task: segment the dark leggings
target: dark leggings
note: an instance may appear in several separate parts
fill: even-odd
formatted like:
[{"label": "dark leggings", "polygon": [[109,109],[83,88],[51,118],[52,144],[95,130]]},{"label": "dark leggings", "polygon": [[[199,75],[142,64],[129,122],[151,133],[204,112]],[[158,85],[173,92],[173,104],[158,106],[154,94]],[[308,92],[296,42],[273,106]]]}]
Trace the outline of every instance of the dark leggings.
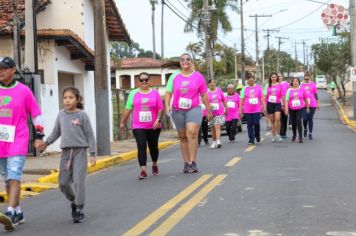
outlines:
[{"label": "dark leggings", "polygon": [[248,132],[249,141],[253,143],[255,138],[255,137],[259,139],[260,137],[260,123],[261,113],[247,113],[249,114],[244,114],[245,118],[246,116]]},{"label": "dark leggings", "polygon": [[159,154],[158,143],[158,141],[161,129],[133,129],[133,134],[136,140],[138,152],[138,157],[139,165],[142,166],[146,166],[147,160],[147,143],[148,145],[152,161],[153,162],[157,162]]},{"label": "dark leggings", "polygon": [[293,137],[296,137],[297,128],[298,130],[299,139],[300,138],[302,138],[302,128],[303,130],[302,123],[302,119],[305,108],[301,108],[303,109],[295,110],[289,110],[291,121],[292,123]]},{"label": "dark leggings", "polygon": [[280,135],[282,136],[286,136],[288,121],[288,117],[283,110],[282,108],[281,116],[281,120]]},{"label": "dark leggings", "polygon": [[229,137],[230,142],[231,140],[235,140],[235,136],[237,132],[237,127],[238,119],[233,119],[230,121],[226,121],[226,130]]},{"label": "dark leggings", "polygon": [[199,131],[198,138],[198,142],[200,145],[202,138],[206,144],[207,142],[208,144],[208,121],[206,117],[203,117],[201,125]]},{"label": "dark leggings", "polygon": [[305,112],[304,111],[303,120],[303,124],[305,131],[308,127],[309,129],[309,133],[312,133],[313,129],[313,117],[315,113],[316,109],[317,108],[311,107],[310,106],[310,110],[309,113]]}]

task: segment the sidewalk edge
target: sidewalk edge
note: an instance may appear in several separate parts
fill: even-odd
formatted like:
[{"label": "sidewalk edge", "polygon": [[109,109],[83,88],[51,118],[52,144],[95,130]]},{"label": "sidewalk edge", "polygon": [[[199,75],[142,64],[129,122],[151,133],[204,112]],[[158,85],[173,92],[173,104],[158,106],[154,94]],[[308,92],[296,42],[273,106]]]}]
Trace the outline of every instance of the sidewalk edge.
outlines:
[{"label": "sidewalk edge", "polygon": [[355,129],[356,127],[356,121],[349,118],[346,114],[342,106],[337,100],[334,96],[330,96],[331,99],[335,107],[336,108],[340,119],[343,124]]}]

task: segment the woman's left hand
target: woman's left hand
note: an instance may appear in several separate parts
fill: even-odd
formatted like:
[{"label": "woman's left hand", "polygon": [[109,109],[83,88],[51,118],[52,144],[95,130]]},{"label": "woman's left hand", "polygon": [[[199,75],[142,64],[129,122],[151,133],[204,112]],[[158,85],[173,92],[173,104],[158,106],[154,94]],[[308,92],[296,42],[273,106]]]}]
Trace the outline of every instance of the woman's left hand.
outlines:
[{"label": "woman's left hand", "polygon": [[153,125],[153,129],[157,129],[158,126],[160,122],[158,118],[154,123]]},{"label": "woman's left hand", "polygon": [[96,157],[95,156],[91,156],[89,159],[90,166],[92,166],[92,167],[96,165]]}]

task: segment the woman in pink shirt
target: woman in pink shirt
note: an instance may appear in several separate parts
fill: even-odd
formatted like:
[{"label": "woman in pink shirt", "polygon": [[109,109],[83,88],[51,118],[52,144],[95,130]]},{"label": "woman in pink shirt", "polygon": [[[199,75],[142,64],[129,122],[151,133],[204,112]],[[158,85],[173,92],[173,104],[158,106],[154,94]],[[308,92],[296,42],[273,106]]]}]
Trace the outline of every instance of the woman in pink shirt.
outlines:
[{"label": "woman in pink shirt", "polygon": [[[308,136],[310,140],[314,137],[312,136],[313,128],[313,118],[315,111],[319,108],[318,103],[318,93],[317,88],[315,82],[311,81],[310,80],[310,76],[309,72],[305,72],[304,77],[304,81],[301,85],[301,87],[305,89],[308,94],[308,100],[310,108],[310,112],[308,113],[304,113],[303,117],[304,135],[305,139]],[[308,127],[309,129],[309,136],[308,133]]]},{"label": "woman in pink shirt", "polygon": [[285,98],[286,93],[290,86],[290,83],[287,81],[283,81],[283,77],[282,73],[278,73],[278,78],[280,83],[283,88],[283,94],[282,96],[284,99],[282,99],[281,104],[282,105],[281,118],[280,136],[285,139],[287,138],[286,132],[287,132],[288,121],[288,117],[285,113],[284,110],[284,106]]},{"label": "woman in pink shirt", "polygon": [[267,112],[271,122],[272,138],[272,142],[276,142],[277,141],[281,142],[282,140],[283,139],[279,136],[280,130],[280,121],[282,106],[281,107],[281,102],[284,98],[283,92],[283,88],[279,82],[277,73],[273,72],[272,71],[269,78],[268,83],[265,88],[264,93],[267,105]]},{"label": "woman in pink shirt", "polygon": [[227,106],[227,110],[228,110],[227,114],[225,118],[226,122],[226,130],[229,137],[229,141],[234,141],[237,133],[237,126],[240,115],[239,114],[240,99],[239,94],[236,93],[233,84],[229,84],[227,87],[227,94],[225,98]]},{"label": "woman in pink shirt", "polygon": [[150,77],[148,73],[142,72],[139,76],[139,88],[131,91],[128,98],[123,116],[120,125],[121,132],[125,129],[125,124],[131,112],[133,113],[132,118],[132,130],[137,143],[138,155],[138,159],[141,170],[138,179],[142,180],[147,178],[147,172],[146,168],[147,158],[147,145],[148,145],[152,161],[152,174],[157,176],[159,172],[157,163],[159,154],[158,143],[161,127],[161,120],[163,109],[163,102],[157,90],[150,88]]},{"label": "woman in pink shirt", "polygon": [[209,123],[209,125],[211,128],[212,138],[213,140],[211,145],[210,148],[221,148],[222,145],[220,140],[221,134],[221,127],[225,122],[225,118],[224,113],[225,115],[227,111],[225,97],[221,88],[217,87],[216,87],[214,78],[208,81],[209,90],[208,91],[208,97],[213,118]]},{"label": "woman in pink shirt", "polygon": [[254,145],[255,138],[258,143],[261,141],[260,132],[260,121],[262,110],[265,114],[265,106],[263,92],[261,86],[255,83],[255,78],[251,75],[249,75],[248,80],[248,85],[243,88],[240,94],[240,116],[242,119],[245,115],[247,122],[248,134],[249,140],[248,145]]},{"label": "woman in pink shirt", "polygon": [[306,109],[307,114],[309,111],[308,95],[305,89],[300,87],[300,82],[299,78],[296,77],[292,79],[292,87],[288,90],[286,94],[285,111],[286,115],[290,114],[291,119],[292,123],[292,127],[293,133],[292,142],[296,141],[297,130],[298,128],[299,142],[299,143],[303,143],[302,130],[302,116]]},{"label": "woman in pink shirt", "polygon": [[[198,172],[196,160],[198,144],[198,133],[202,120],[202,110],[199,104],[199,97],[201,97],[207,111],[208,120],[212,118],[209,101],[208,103],[206,82],[202,74],[194,70],[194,66],[190,54],[185,53],[180,56],[180,64],[181,70],[171,75],[167,84],[166,89],[165,103],[167,115],[171,115],[178,132],[184,164],[183,173],[193,172],[194,173]],[[171,100],[173,97],[172,108],[170,108]]]}]

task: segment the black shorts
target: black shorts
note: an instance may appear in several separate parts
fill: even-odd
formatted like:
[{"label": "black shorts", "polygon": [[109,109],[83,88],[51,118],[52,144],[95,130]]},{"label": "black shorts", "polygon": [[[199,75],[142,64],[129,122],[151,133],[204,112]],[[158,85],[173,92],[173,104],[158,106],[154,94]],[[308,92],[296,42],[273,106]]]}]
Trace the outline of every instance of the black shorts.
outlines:
[{"label": "black shorts", "polygon": [[274,114],[276,112],[281,112],[282,110],[281,103],[272,103],[268,102],[267,105],[267,113],[270,114]]}]

